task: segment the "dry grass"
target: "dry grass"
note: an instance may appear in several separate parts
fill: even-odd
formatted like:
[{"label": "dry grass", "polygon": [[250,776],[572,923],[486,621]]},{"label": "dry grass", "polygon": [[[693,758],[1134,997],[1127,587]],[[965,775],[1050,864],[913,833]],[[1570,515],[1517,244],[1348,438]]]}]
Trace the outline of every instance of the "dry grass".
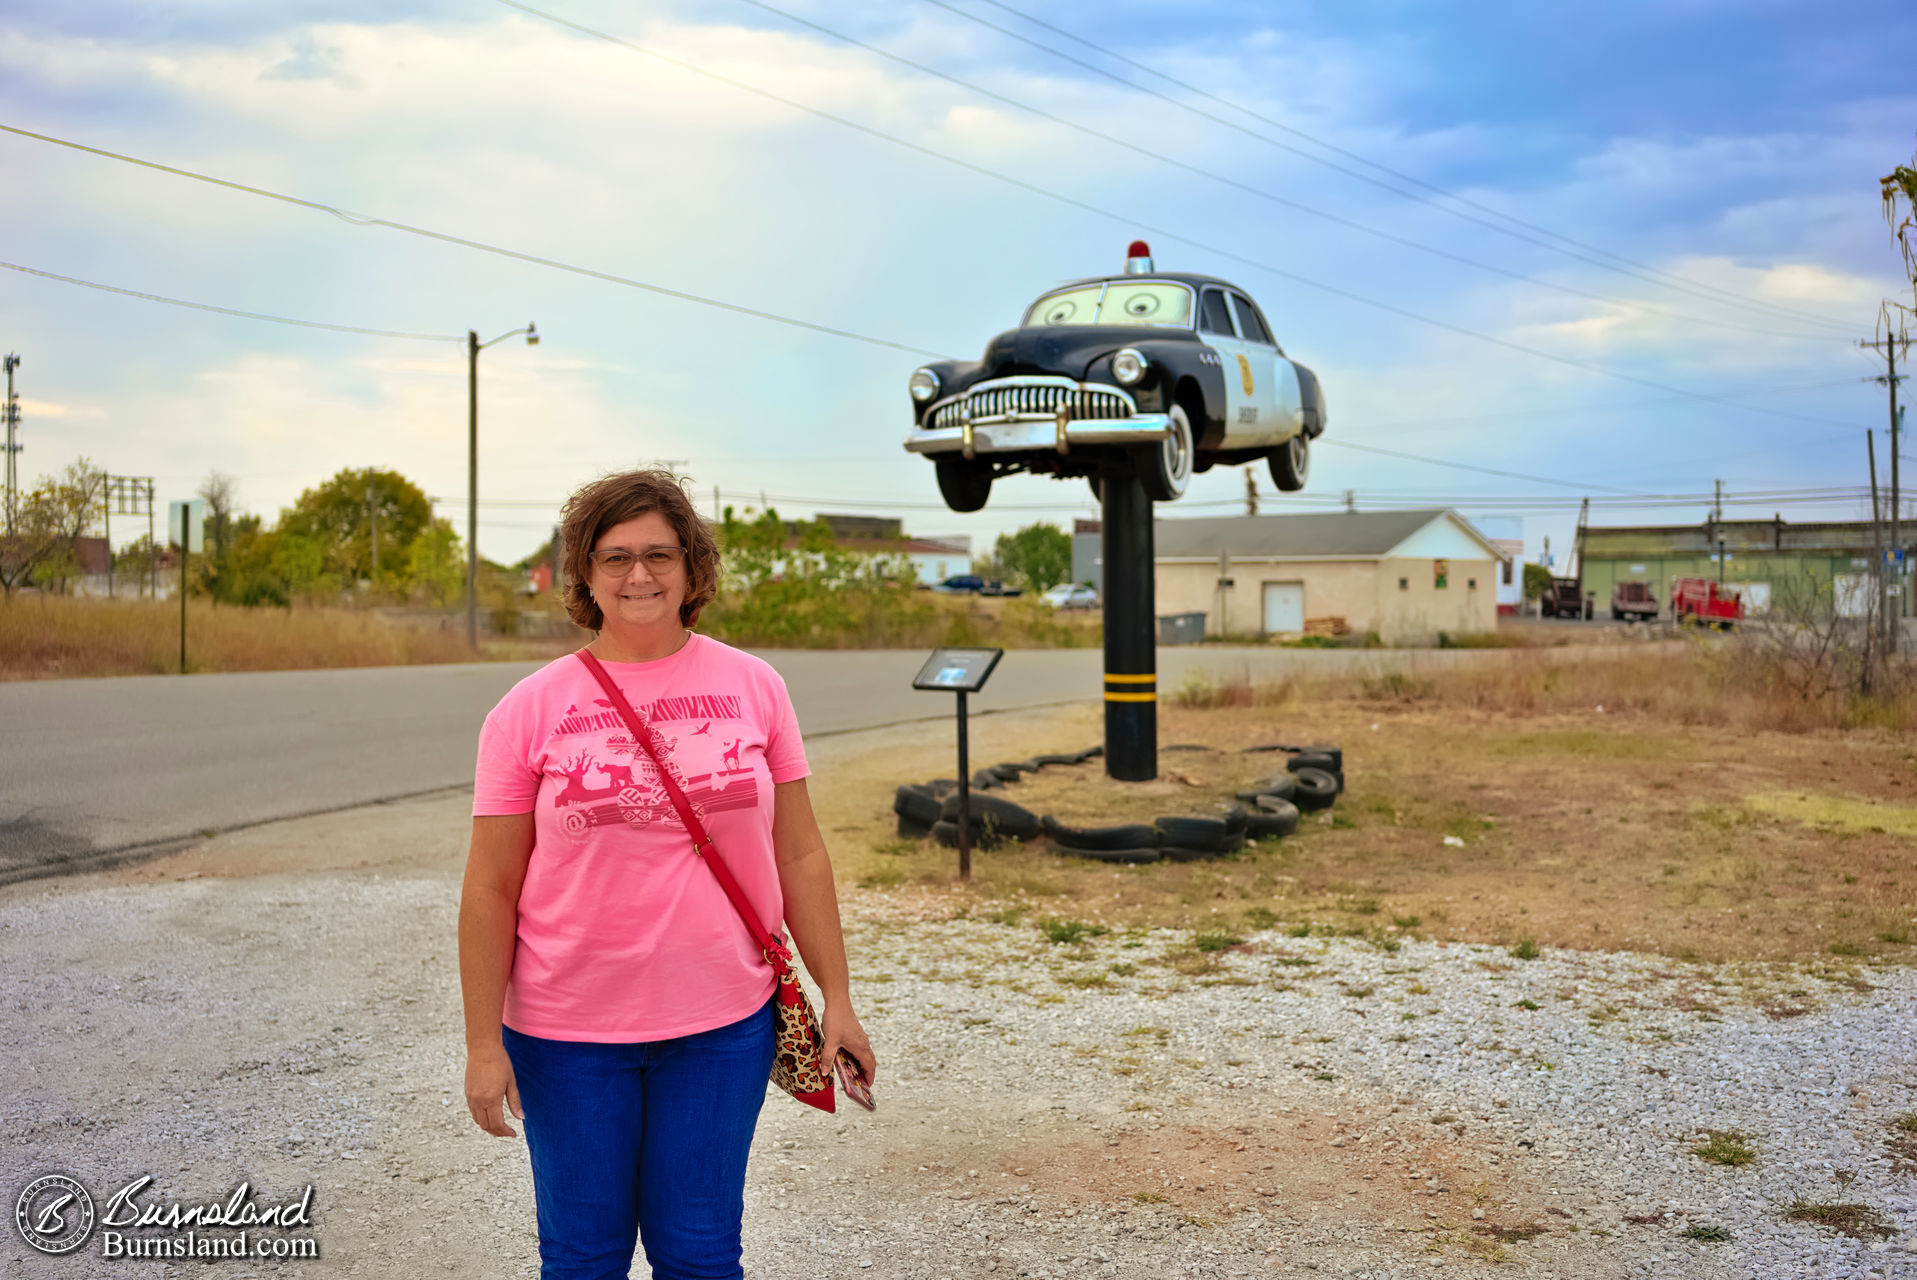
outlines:
[{"label": "dry grass", "polygon": [[1856,1239],[1889,1238],[1896,1234],[1895,1228],[1878,1209],[1859,1203],[1835,1203],[1815,1201],[1799,1197],[1784,1209],[1784,1217],[1788,1220],[1819,1225]]},{"label": "dry grass", "polygon": [[[1545,649],[1521,648],[1506,653],[1501,661],[1387,672],[1361,678],[1357,691],[1364,700],[1394,705],[1490,712],[1511,716],[1596,715],[1648,717],[1669,726],[1795,732],[1823,729],[1870,728],[1908,732],[1917,729],[1917,684],[1906,680],[1898,693],[1881,698],[1802,699],[1779,682],[1739,637],[1700,636],[1618,647],[1615,652],[1566,656]],[[1200,679],[1174,690],[1170,701],[1186,707],[1278,706],[1295,697],[1346,694],[1348,685],[1320,682],[1308,688],[1295,681],[1268,685]]]},{"label": "dry grass", "polygon": [[[187,670],[197,672],[352,667],[473,661],[462,630],[428,630],[392,624],[364,612],[326,608],[240,608],[190,600],[187,621]],[[142,600],[97,600],[28,596],[0,606],[0,680],[171,673],[179,670],[179,608],[177,602]],[[488,659],[516,660],[556,656],[576,646],[576,641],[487,641],[482,655]]]},{"label": "dry grass", "polygon": [[[1503,655],[1500,667],[1428,677],[1444,690],[1422,698],[1385,697],[1361,680],[1294,688],[1277,706],[1160,707],[1160,742],[1209,744],[1213,751],[1160,751],[1161,778],[1141,785],[1112,783],[1097,765],[1046,769],[1001,794],[1070,823],[1137,821],[1202,811],[1253,778],[1282,768],[1283,757],[1238,750],[1256,742],[1333,742],[1345,747],[1349,790],[1329,812],[1306,816],[1298,834],[1215,862],[1118,868],[1055,857],[1044,842],[976,854],[973,884],[955,885],[951,851],[892,836],[891,786],[951,772],[949,743],[915,753],[892,750],[818,780],[817,790],[836,815],[835,858],[854,880],[882,861],[897,892],[934,896],[938,909],[982,914],[1009,909],[1115,927],[1170,926],[1204,932],[1276,928],[1298,934],[1353,934],[1389,950],[1404,935],[1494,943],[1529,955],[1532,946],[1645,951],[1698,960],[1804,960],[1839,981],[1857,959],[1908,961],[1917,942],[1917,743],[1884,729],[1753,730],[1742,719],[1753,703],[1709,711],[1659,689],[1698,687],[1687,662],[1710,660],[1682,648],[1667,656],[1559,666],[1539,665],[1525,652]],[[975,729],[975,763],[1075,749],[1099,740],[1098,707],[1059,713],[1047,730]],[[1712,1000],[1696,999],[1690,1012],[1714,1017]],[[1805,1006],[1795,997],[1777,1005],[1777,1017]]]}]

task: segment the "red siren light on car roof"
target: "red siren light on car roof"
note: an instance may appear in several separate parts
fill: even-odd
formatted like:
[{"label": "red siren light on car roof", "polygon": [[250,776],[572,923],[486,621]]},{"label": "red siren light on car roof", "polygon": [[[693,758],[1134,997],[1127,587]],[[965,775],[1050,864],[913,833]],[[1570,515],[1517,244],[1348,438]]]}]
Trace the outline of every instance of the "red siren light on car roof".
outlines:
[{"label": "red siren light on car roof", "polygon": [[1125,274],[1130,275],[1153,273],[1154,269],[1151,252],[1147,243],[1141,240],[1135,240],[1128,247]]}]

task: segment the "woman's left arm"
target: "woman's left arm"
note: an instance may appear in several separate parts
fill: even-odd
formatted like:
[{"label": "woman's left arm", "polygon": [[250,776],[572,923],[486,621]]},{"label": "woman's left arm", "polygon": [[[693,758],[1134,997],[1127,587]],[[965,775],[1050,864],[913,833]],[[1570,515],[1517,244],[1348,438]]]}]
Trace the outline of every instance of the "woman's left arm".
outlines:
[{"label": "woman's left arm", "polygon": [[851,1003],[849,971],[829,855],[810,802],[805,779],[776,784],[773,835],[787,924],[809,973],[821,988],[825,1063],[829,1072],[842,1046],[863,1066],[868,1081],[876,1081],[876,1058]]}]

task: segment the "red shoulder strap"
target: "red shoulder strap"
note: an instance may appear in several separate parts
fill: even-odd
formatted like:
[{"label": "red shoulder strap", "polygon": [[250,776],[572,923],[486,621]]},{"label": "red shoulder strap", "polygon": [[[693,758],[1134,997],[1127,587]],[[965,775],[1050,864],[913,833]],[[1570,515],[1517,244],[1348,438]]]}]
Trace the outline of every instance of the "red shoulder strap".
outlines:
[{"label": "red shoulder strap", "polygon": [[649,727],[643,723],[603,666],[588,650],[582,649],[575,653],[597,681],[637,742],[652,760],[669,800],[685,829],[693,840],[695,849],[712,872],[758,944],[771,967],[782,975],[790,968],[790,953],[781,940],[770,933],[759,920],[729,869],[712,844],[709,836],[686,797],[654,747]]}]

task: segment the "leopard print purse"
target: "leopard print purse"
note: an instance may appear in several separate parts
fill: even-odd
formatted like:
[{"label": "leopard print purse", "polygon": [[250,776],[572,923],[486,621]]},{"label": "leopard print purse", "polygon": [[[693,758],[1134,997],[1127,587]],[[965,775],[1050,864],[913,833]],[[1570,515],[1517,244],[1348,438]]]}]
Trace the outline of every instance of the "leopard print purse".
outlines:
[{"label": "leopard print purse", "polygon": [[775,1000],[776,1049],[769,1080],[799,1101],[831,1114],[837,1109],[834,1084],[823,1053],[823,1037],[813,1007],[792,966],[792,957],[782,934],[775,937],[760,922],[723,859],[718,856],[702,823],[680,786],[675,769],[662,759],[650,727],[642,722],[604,668],[591,653],[583,649],[576,654],[597,681],[637,742],[653,761],[668,798],[695,847],[752,934],[776,977]]}]

